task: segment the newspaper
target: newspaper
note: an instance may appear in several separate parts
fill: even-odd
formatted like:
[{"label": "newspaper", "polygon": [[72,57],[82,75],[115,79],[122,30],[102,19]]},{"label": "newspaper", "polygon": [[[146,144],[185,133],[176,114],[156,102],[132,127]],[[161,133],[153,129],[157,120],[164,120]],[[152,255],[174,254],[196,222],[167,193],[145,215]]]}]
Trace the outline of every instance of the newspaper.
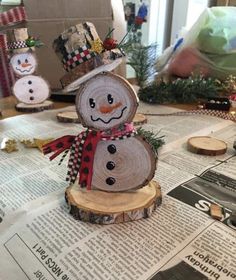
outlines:
[{"label": "newspaper", "polygon": [[[236,125],[230,121],[208,116],[173,116],[163,117],[151,116],[143,127],[165,136],[166,144],[160,151],[155,178],[162,187],[163,203],[149,219],[143,219],[135,222],[105,226],[90,224],[74,220],[68,213],[68,208],[64,198],[66,167],[66,161],[58,166],[59,159],[51,162],[36,149],[27,149],[19,143],[19,151],[11,154],[0,152],[0,216],[2,220],[0,224],[0,279],[9,280],[37,279],[42,280],[60,279],[64,280],[87,279],[227,279],[236,279],[236,233],[234,225],[230,221],[229,216],[236,208],[236,159],[233,144],[236,134]],[[68,134],[77,134],[84,129],[81,125],[57,123],[56,118],[57,110],[15,117],[1,121],[0,130],[2,139],[6,137],[19,140],[37,138],[53,138]],[[186,139],[196,135],[211,135],[228,142],[227,154],[211,157],[192,154],[186,150]],[[209,214],[210,203],[220,204],[224,210],[222,221],[213,220]],[[141,104],[140,112],[148,112],[169,113],[177,110],[162,106],[150,106]]]}]

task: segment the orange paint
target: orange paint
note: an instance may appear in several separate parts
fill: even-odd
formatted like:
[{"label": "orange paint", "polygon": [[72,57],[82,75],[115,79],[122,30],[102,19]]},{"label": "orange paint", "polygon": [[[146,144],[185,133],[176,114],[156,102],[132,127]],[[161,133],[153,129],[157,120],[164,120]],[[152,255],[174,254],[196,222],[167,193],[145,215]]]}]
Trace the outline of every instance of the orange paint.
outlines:
[{"label": "orange paint", "polygon": [[102,114],[104,114],[111,113],[114,109],[119,108],[122,104],[123,103],[119,102],[115,104],[110,106],[101,106],[99,109]]},{"label": "orange paint", "polygon": [[31,66],[31,64],[29,63],[23,63],[20,65],[24,68]]}]

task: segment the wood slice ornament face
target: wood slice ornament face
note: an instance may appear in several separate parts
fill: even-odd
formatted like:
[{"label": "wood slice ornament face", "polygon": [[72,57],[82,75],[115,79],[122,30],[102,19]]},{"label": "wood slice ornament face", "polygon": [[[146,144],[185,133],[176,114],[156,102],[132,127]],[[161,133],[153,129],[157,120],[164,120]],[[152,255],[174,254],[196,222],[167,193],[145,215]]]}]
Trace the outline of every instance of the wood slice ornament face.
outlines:
[{"label": "wood slice ornament face", "polygon": [[35,71],[37,67],[37,62],[35,57],[32,53],[28,52],[26,53],[16,54],[11,58],[10,63],[15,74],[19,76],[23,76],[33,74]]},{"label": "wood slice ornament face", "polygon": [[118,126],[127,122],[131,122],[135,114],[138,104],[138,99],[135,92],[130,84],[120,76],[109,73],[102,73],[91,79],[78,90],[76,101],[76,108],[78,115],[81,120],[82,124],[86,127],[92,128],[96,130],[106,130]]},{"label": "wood slice ornament face", "polygon": [[17,80],[13,87],[13,92],[16,97],[19,101],[24,103],[27,104],[37,104],[41,103],[46,100],[49,96],[49,87],[46,81],[42,78],[38,76],[31,75],[27,75]]}]

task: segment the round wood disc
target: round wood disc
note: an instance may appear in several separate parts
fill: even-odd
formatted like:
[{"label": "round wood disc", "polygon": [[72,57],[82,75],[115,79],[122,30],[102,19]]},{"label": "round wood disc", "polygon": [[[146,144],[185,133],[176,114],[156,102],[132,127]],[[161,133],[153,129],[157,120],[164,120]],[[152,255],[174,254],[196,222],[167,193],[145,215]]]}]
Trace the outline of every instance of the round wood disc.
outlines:
[{"label": "round wood disc", "polygon": [[212,156],[220,155],[225,153],[227,149],[227,145],[224,141],[214,138],[206,136],[200,136],[198,137],[193,137],[189,139],[188,138],[187,144],[188,150],[194,153],[199,154],[205,155]]},{"label": "round wood disc", "polygon": [[48,83],[42,78],[38,76],[32,75],[27,75],[22,77],[16,81],[13,87],[13,92],[18,101],[27,104],[31,105],[34,104],[40,104],[49,98],[50,94],[50,91]]},{"label": "round wood disc", "polygon": [[67,203],[70,207],[70,213],[75,219],[98,224],[109,224],[133,221],[143,218],[147,218],[151,216],[152,212],[161,204],[162,200],[161,189],[157,182],[152,181],[143,188],[132,192],[112,193],[95,190],[88,190],[80,188],[77,184],[68,187],[65,194]]},{"label": "round wood disc", "polygon": [[17,111],[22,112],[26,112],[30,113],[39,112],[46,110],[52,109],[53,107],[53,102],[49,100],[47,100],[42,103],[38,104],[33,104],[17,103],[15,107]]},{"label": "round wood disc", "polygon": [[86,127],[92,128],[98,130],[107,130],[133,120],[138,104],[138,99],[136,94],[131,85],[123,78],[117,75],[106,72],[92,78],[78,90],[76,98],[76,109],[83,125]]},{"label": "round wood disc", "polygon": [[147,118],[144,114],[138,113],[136,113],[133,120],[133,124],[137,126],[140,125],[147,123]]},{"label": "round wood disc", "polygon": [[110,192],[119,192],[141,188],[147,184],[154,176],[156,168],[156,158],[149,144],[139,136],[137,136],[122,139],[99,141],[94,157],[92,183],[91,185],[92,189],[97,189]]},{"label": "round wood disc", "polygon": [[76,112],[77,111],[63,111],[65,112],[61,112],[57,114],[57,119],[59,122],[68,123],[80,123],[78,116]]}]

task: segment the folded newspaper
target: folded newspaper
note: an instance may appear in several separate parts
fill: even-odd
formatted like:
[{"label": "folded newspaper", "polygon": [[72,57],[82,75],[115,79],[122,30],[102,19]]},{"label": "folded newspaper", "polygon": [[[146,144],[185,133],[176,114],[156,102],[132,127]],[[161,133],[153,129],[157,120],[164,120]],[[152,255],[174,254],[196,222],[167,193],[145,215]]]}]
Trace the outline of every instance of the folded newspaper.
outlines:
[{"label": "folded newspaper", "polygon": [[[44,138],[55,138],[67,134],[77,134],[84,129],[81,125],[70,123],[57,123],[56,118],[57,110],[37,114],[20,116],[1,121],[1,138],[17,139],[18,151],[8,154],[0,150],[0,217],[2,221],[0,225],[0,279],[9,280],[48,280],[59,279],[64,280],[87,279],[156,279],[236,279],[236,228],[230,217],[236,209],[236,155],[233,145],[236,133],[236,124],[230,121],[208,116],[150,116],[143,128],[165,135],[166,145],[160,150],[158,165],[155,178],[161,186],[164,195],[162,206],[149,218],[129,223],[101,226],[74,220],[68,213],[68,207],[64,199],[64,191],[67,186],[65,181],[66,173],[66,162],[58,166],[59,159],[48,166],[48,161],[38,149],[27,149],[19,142],[23,139]],[[209,135],[225,141],[228,146],[226,154],[214,157],[194,154],[186,150],[186,141],[190,136]],[[170,113],[177,110],[162,106],[140,105],[140,113]],[[220,205],[223,214],[221,221],[214,220],[210,215],[210,204]]]}]

